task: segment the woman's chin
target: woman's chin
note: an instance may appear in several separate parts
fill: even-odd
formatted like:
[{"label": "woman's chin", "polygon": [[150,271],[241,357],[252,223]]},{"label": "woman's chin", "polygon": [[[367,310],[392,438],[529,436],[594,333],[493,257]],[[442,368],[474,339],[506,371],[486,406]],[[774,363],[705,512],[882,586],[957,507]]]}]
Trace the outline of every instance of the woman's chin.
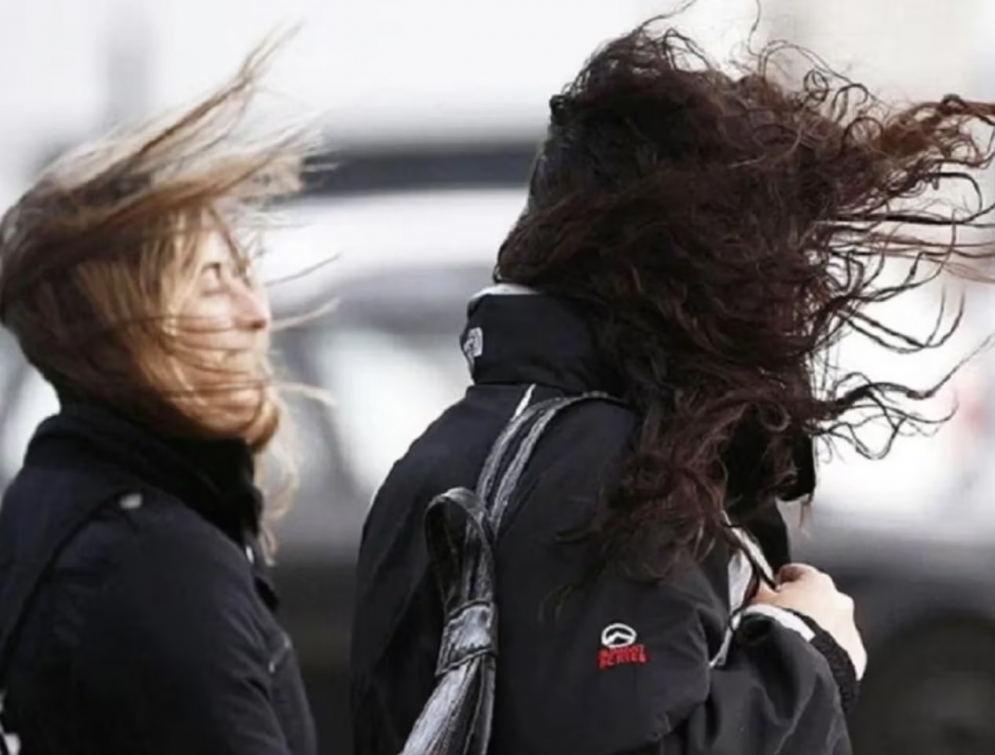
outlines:
[{"label": "woman's chin", "polygon": [[232,415],[237,427],[236,433],[247,441],[253,447],[263,447],[273,436],[279,423],[279,405],[272,390],[268,387],[250,389],[242,389],[233,399],[233,408]]}]

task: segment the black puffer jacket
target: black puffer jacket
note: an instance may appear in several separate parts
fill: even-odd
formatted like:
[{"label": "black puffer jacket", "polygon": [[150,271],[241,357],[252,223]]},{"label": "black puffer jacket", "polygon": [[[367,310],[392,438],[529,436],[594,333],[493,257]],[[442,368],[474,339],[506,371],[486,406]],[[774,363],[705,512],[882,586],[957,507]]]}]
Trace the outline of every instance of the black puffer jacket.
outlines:
[{"label": "black puffer jacket", "polygon": [[[582,584],[597,556],[590,542],[562,542],[561,534],[579,529],[590,519],[602,491],[612,484],[636,423],[635,415],[623,405],[593,401],[568,410],[550,426],[529,463],[502,524],[497,547],[498,655],[491,755],[614,755],[642,753],[685,753],[689,755],[837,755],[850,752],[843,707],[855,695],[856,679],[846,656],[816,625],[786,611],[744,612],[754,570],[779,566],[789,557],[786,530],[775,508],[739,533],[754,553],[755,567],[744,553],[719,546],[702,564],[690,565],[661,584],[638,583],[608,574],[558,602],[565,588]],[[357,755],[396,755],[433,688],[444,614],[427,560],[422,523],[426,505],[435,495],[457,486],[473,488],[490,447],[506,422],[525,405],[549,397],[619,389],[610,367],[601,361],[584,318],[565,303],[540,295],[497,295],[485,295],[472,307],[463,345],[473,363],[474,383],[465,398],[442,415],[395,466],[377,496],[365,528],[358,570],[358,592],[352,654],[354,723]],[[734,520],[750,512],[729,512]]]},{"label": "black puffer jacket", "polygon": [[14,647],[4,721],[21,739],[23,755],[134,755],[139,752],[154,755],[312,755],[316,750],[313,725],[291,643],[273,616],[276,600],[257,542],[261,498],[252,483],[252,458],[243,442],[167,442],[110,410],[73,404],[41,425],[30,445],[24,467],[6,493],[0,513],[0,599],[14,586],[21,568],[78,507],[107,502],[69,542],[36,593]]}]

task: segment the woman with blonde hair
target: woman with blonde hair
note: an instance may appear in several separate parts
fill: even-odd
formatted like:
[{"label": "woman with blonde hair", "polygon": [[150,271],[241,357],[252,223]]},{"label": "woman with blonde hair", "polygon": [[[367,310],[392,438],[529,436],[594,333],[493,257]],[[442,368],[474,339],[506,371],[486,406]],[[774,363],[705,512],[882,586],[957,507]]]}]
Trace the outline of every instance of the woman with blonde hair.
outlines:
[{"label": "woman with blonde hair", "polygon": [[313,722],[290,641],[274,616],[276,598],[267,575],[266,504],[256,484],[255,464],[270,445],[280,422],[280,405],[267,355],[271,316],[264,293],[252,274],[249,220],[264,201],[298,189],[302,140],[292,134],[264,141],[239,140],[236,133],[267,51],[261,49],[226,87],[165,127],[139,136],[115,136],[46,170],[0,224],[0,320],[17,338],[25,356],[55,388],[62,408],[39,426],[0,510],[0,689],[5,690],[3,717],[7,745],[17,739],[23,753],[307,755],[316,751]]}]

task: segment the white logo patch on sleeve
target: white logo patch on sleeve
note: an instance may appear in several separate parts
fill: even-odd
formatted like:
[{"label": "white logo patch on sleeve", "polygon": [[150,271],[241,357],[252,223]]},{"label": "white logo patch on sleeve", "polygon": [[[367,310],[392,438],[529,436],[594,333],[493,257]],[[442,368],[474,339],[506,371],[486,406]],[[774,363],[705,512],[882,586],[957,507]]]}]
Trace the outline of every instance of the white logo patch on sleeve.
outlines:
[{"label": "white logo patch on sleeve", "polygon": [[614,623],[609,625],[602,631],[601,640],[603,646],[610,649],[626,647],[633,645],[638,637],[636,631],[628,625],[621,623]]}]

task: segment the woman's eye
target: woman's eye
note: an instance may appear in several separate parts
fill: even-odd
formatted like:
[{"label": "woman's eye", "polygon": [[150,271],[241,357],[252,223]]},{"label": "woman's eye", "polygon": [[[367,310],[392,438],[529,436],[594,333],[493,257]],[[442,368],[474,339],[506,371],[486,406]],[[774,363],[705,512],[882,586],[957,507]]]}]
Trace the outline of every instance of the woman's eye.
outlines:
[{"label": "woman's eye", "polygon": [[219,288],[223,282],[223,268],[221,263],[211,263],[204,267],[202,271],[202,280],[205,286],[210,289]]}]

